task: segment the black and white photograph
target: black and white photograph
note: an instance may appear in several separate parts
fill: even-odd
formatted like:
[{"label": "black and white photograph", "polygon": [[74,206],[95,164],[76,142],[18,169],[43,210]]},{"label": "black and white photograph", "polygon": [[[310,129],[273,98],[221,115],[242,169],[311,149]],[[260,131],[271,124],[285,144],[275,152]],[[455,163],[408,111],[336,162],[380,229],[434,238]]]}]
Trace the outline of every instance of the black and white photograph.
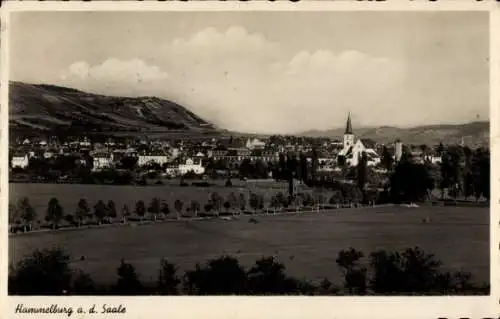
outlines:
[{"label": "black and white photograph", "polygon": [[487,296],[491,294],[490,203],[490,11],[407,11],[235,10],[119,11],[12,11],[8,21],[8,160],[8,212],[8,294],[12,296]]}]

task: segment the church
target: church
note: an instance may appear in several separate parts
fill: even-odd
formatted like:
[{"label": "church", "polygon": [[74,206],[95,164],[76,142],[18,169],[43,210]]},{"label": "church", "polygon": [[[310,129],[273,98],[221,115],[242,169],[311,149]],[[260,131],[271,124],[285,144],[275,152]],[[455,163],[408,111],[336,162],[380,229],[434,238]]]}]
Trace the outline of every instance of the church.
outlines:
[{"label": "church", "polygon": [[347,120],[346,127],[343,138],[343,146],[342,150],[338,153],[338,162],[344,161],[345,164],[351,166],[356,166],[359,162],[364,151],[367,157],[367,166],[375,166],[379,164],[381,160],[379,155],[374,148],[376,147],[375,142],[368,139],[356,139],[353,133],[351,121],[351,115],[349,112]]}]

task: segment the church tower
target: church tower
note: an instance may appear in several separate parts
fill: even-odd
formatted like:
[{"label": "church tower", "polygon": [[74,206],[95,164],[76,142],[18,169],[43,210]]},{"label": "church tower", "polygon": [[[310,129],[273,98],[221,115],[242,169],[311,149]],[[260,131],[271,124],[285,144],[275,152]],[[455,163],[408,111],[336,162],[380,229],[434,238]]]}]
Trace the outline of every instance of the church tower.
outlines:
[{"label": "church tower", "polygon": [[351,147],[354,146],[354,135],[352,129],[351,119],[351,115],[349,111],[348,115],[345,132],[344,134],[343,141],[343,146],[345,150],[346,150]]}]

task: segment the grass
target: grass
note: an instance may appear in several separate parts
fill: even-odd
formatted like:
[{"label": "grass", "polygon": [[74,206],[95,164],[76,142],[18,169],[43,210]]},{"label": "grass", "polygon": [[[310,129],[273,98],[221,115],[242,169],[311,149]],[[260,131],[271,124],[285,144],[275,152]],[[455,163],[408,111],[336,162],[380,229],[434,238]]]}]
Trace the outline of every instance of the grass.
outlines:
[{"label": "grass", "polygon": [[[235,187],[224,187],[224,182],[217,182],[218,186],[210,187],[181,187],[178,182],[173,181],[174,185],[134,186],[87,185],[75,184],[55,184],[11,183],[9,189],[10,203],[15,204],[22,197],[27,196],[35,209],[39,220],[43,220],[48,203],[51,197],[56,197],[66,213],[74,213],[80,198],[85,198],[91,208],[99,200],[106,202],[111,199],[115,202],[118,213],[121,213],[124,204],[128,204],[130,211],[134,210],[136,201],[143,200],[148,205],[154,197],[158,197],[168,203],[170,210],[174,212],[174,202],[178,199],[184,202],[185,209],[193,199],[200,203],[202,210],[204,204],[208,203],[209,197],[212,192],[216,192],[226,199],[231,192],[237,193],[244,193],[248,202],[250,191],[265,195],[265,202],[269,202],[269,197],[278,192],[287,193],[287,187],[285,183],[264,182],[260,183],[248,183],[252,186],[245,186],[241,181],[234,181]],[[325,197],[332,193],[325,190]]]},{"label": "grass", "polygon": [[[35,249],[59,246],[68,251],[74,259],[73,265],[91,274],[97,281],[108,282],[116,280],[116,270],[121,258],[135,265],[142,281],[156,281],[161,258],[165,257],[179,266],[181,272],[193,268],[196,263],[227,254],[237,257],[245,267],[250,267],[258,257],[275,255],[285,264],[290,275],[316,281],[326,276],[333,282],[341,280],[335,262],[338,251],[352,247],[361,250],[367,254],[378,249],[395,250],[418,246],[442,260],[446,269],[470,271],[477,282],[489,282],[489,209],[477,207],[436,207],[425,206],[418,208],[389,207],[334,211],[315,214],[255,217],[260,223],[248,223],[249,216],[243,216],[237,221],[212,220],[193,222],[177,222],[135,226],[110,227],[50,233],[41,233],[9,237],[10,261],[14,263]],[[196,195],[201,204],[208,199],[207,192],[196,188],[166,187],[122,187],[75,185],[46,185],[28,184],[16,189],[21,184],[13,184],[11,188],[11,199],[17,196],[28,196],[36,208],[46,207],[46,203],[50,197],[56,195],[64,206],[75,205],[80,197],[86,197],[89,201],[113,199],[119,204],[128,203],[141,199],[146,200],[161,194],[173,202],[177,198],[191,198]],[[431,223],[421,223],[427,216],[431,218]],[[222,188],[216,191],[223,195]],[[82,262],[79,256],[86,256]]]}]

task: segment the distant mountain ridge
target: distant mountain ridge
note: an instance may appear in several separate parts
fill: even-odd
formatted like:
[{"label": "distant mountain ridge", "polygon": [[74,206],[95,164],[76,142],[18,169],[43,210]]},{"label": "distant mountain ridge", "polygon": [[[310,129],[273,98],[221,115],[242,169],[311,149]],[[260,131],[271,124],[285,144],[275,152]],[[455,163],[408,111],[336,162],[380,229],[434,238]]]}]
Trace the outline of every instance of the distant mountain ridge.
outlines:
[{"label": "distant mountain ridge", "polygon": [[118,132],[127,131],[147,132],[170,131],[204,132],[217,131],[216,127],[185,108],[171,101],[155,97],[139,97],[135,98],[110,96],[87,93],[75,89],[43,84],[31,84],[19,82],[10,82],[9,91],[9,123],[10,129],[15,129],[39,131],[63,130],[74,131]]},{"label": "distant mountain ridge", "polygon": [[[31,84],[19,82],[10,82],[9,91],[9,130],[35,133],[40,132],[70,132],[74,134],[94,132],[109,134],[132,133],[137,132],[154,135],[170,134],[178,132],[182,134],[204,134],[250,136],[266,136],[270,134],[247,134],[243,132],[232,132],[217,127],[201,118],[184,107],[171,101],[155,97],[118,97],[87,93],[75,89],[45,84]],[[368,138],[380,143],[393,143],[397,138],[408,144],[436,144],[440,142],[447,144],[454,144],[463,141],[468,145],[489,145],[489,122],[473,122],[465,124],[443,125],[430,125],[411,128],[401,128],[386,126],[375,128],[354,128],[354,134],[361,138]],[[324,131],[309,131],[294,135],[313,137],[325,137],[341,139],[344,132],[343,128]]]},{"label": "distant mountain ridge", "polygon": [[[462,124],[443,124],[419,126],[410,128],[401,128],[389,126],[383,126],[376,128],[358,128],[354,127],[354,134],[360,138],[369,138],[377,142],[386,144],[393,143],[396,139],[400,139],[403,143],[412,144],[422,144],[433,145],[441,142],[445,144],[454,144],[464,142],[464,144],[472,146],[484,146],[489,145],[490,123],[486,121],[480,121]],[[297,135],[311,137],[325,137],[341,139],[344,133],[344,128],[340,128],[324,131],[319,131],[315,130],[302,133]]]}]

